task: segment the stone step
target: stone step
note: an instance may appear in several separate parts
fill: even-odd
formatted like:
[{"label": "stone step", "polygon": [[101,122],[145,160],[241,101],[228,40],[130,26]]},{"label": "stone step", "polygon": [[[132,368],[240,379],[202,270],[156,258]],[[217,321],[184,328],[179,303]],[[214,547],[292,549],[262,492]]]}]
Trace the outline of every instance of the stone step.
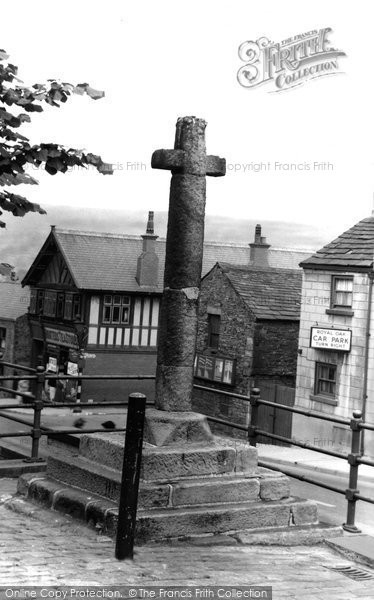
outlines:
[{"label": "stone step", "polygon": [[[257,450],[247,444],[216,438],[210,443],[190,443],[182,447],[174,446],[155,446],[145,443],[143,449],[141,479],[150,481],[182,477],[229,473],[236,473],[255,474],[257,466]],[[117,470],[122,470],[124,446],[124,437],[120,434],[92,434],[82,435],[79,448],[79,454],[97,464],[104,465]]]},{"label": "stone step", "polygon": [[[283,475],[266,469],[262,469],[254,475],[243,477],[226,474],[211,476],[200,476],[192,478],[183,477],[152,482],[141,481],[139,493],[139,508],[152,508],[172,506],[185,506],[263,500],[278,500],[289,496],[289,479]],[[102,465],[97,464],[84,457],[70,455],[69,458],[55,451],[55,455],[48,457],[47,475],[52,478],[61,482],[96,494],[115,501],[119,500],[120,492],[121,472]]]},{"label": "stone step", "polygon": [[[228,503],[214,506],[176,507],[148,510],[140,509],[137,514],[136,543],[140,543],[229,532],[257,530],[261,528],[273,528],[277,530],[295,526],[308,526],[318,523],[316,505],[312,502],[292,498],[280,501]],[[118,516],[118,511],[116,503],[48,478],[44,474],[20,476],[17,490],[35,502],[86,521],[92,525],[101,527],[106,534],[115,535]]]}]

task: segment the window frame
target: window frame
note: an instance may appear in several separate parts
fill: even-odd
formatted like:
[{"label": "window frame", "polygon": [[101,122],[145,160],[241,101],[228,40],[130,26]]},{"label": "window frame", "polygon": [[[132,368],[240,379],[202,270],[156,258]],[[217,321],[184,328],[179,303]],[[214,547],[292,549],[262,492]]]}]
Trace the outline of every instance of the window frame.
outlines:
[{"label": "window frame", "polygon": [[208,348],[214,350],[218,350],[219,346],[220,337],[221,321],[221,315],[212,313],[208,313],[207,318],[208,316],[208,322],[207,326],[208,328]]},{"label": "window frame", "polygon": [[[354,275],[345,275],[333,274],[331,280],[331,291],[330,304],[330,308],[336,310],[352,310],[353,304],[353,289]],[[352,281],[352,288],[350,292],[344,292],[351,295],[351,304],[341,304],[336,302],[336,297],[338,292],[336,289],[336,282],[340,280]]]},{"label": "window frame", "polygon": [[[118,293],[114,294],[105,294],[103,297],[102,302],[101,321],[102,325],[113,325],[118,326],[125,325],[129,325],[131,321],[131,296]],[[118,310],[118,319],[114,320],[114,315],[115,309]],[[105,313],[108,312],[109,316],[105,319]],[[126,314],[126,318],[123,316]]]},{"label": "window frame", "polygon": [[[314,389],[314,396],[323,398],[324,397],[334,399],[336,398],[337,374],[337,364],[333,363],[328,363],[320,361],[316,361],[315,366]],[[319,370],[323,368],[334,369],[334,379],[326,378],[320,376]],[[324,391],[320,391],[320,383],[326,383],[333,384],[334,388],[334,393]]]},{"label": "window frame", "polygon": [[[233,387],[235,386],[236,372],[236,359],[225,356],[196,353],[194,363],[194,377],[195,377],[219,384]],[[207,376],[206,374],[208,367],[213,376]],[[206,361],[210,361],[210,367],[205,366]],[[202,374],[198,372],[204,367],[204,373]],[[226,375],[229,371],[230,376],[229,381]],[[221,364],[221,369],[217,368],[219,364]],[[227,368],[230,364],[230,369]],[[201,365],[203,361],[204,365]]]},{"label": "window frame", "polygon": [[7,329],[8,328],[0,326],[0,351],[5,351],[6,345],[7,333]]}]

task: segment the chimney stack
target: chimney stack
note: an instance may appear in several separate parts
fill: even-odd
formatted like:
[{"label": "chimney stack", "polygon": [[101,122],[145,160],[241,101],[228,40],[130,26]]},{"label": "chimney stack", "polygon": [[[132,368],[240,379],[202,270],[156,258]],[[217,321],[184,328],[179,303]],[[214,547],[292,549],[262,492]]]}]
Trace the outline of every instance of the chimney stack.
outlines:
[{"label": "chimney stack", "polygon": [[143,250],[137,261],[137,269],[136,280],[140,286],[153,287],[158,285],[158,274],[159,260],[155,250],[155,243],[158,236],[154,234],[154,212],[149,210],[146,229],[146,233],[142,235],[143,243]]},{"label": "chimney stack", "polygon": [[261,225],[257,223],[255,230],[254,242],[249,244],[250,248],[250,260],[249,264],[252,266],[265,267],[269,267],[268,256],[268,250],[270,246],[266,241],[266,237],[261,237]]}]

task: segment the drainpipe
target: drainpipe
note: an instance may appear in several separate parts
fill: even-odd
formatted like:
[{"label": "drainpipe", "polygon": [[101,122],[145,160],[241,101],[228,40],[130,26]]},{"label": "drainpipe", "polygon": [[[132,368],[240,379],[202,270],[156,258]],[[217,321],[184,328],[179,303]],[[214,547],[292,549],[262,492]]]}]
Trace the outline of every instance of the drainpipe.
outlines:
[{"label": "drainpipe", "polygon": [[[368,298],[367,319],[366,325],[365,346],[364,374],[363,384],[362,407],[362,420],[365,422],[367,400],[368,372],[369,356],[369,351],[371,319],[371,313],[372,297],[373,287],[374,273],[370,272],[368,275],[369,279],[369,289]],[[366,430],[362,429],[361,434],[361,453],[364,454],[364,439],[365,431]]]}]

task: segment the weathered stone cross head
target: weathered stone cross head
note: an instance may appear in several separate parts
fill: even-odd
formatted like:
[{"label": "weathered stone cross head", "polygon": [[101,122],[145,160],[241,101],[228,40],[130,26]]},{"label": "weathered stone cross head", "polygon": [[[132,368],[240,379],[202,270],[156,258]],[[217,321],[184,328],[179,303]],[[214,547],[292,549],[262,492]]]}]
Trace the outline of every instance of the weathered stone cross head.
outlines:
[{"label": "weathered stone cross head", "polygon": [[166,150],[165,149],[157,150],[152,154],[151,168],[170,170],[175,174],[179,173],[200,176],[224,176],[226,172],[226,163],[225,159],[212,155],[206,155],[205,136],[206,121],[202,119],[193,116],[189,117],[182,117],[178,119],[176,127],[176,135],[174,149]]}]

